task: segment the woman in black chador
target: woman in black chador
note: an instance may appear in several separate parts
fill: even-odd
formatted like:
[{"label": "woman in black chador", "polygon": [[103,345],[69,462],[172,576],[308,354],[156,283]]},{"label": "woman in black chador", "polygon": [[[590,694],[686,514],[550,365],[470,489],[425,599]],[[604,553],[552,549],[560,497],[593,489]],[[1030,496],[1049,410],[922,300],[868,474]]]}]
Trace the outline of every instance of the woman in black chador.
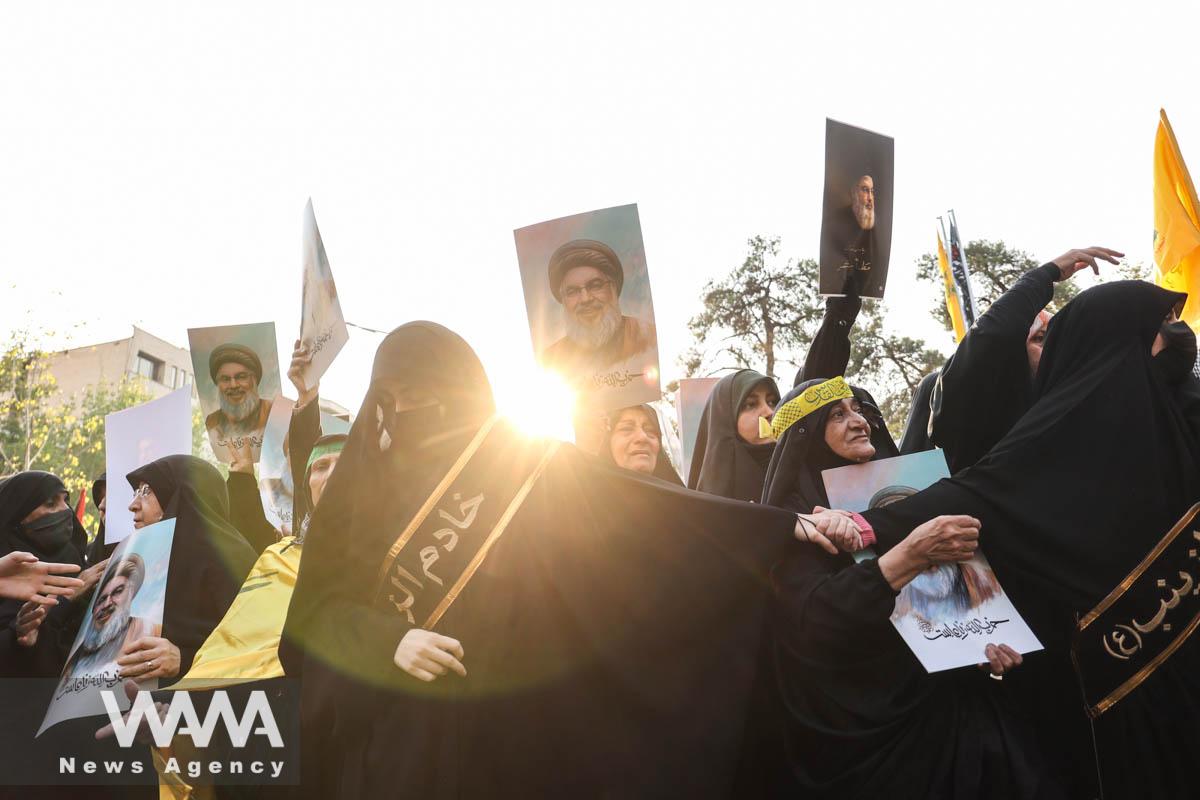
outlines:
[{"label": "woman in black chador", "polygon": [[[1181,408],[1178,387],[1191,370],[1196,340],[1174,320],[1185,296],[1139,281],[1121,281],[1090,288],[1067,305],[1050,323],[1029,410],[977,464],[907,499],[863,514],[872,527],[881,552],[895,546],[912,527],[945,513],[968,514],[981,521],[980,544],[1006,591],[1046,648],[1046,653],[1033,655],[1018,676],[1044,742],[1080,795],[1094,796],[1091,741],[1068,656],[1069,639],[1076,620],[1109,594],[1200,497],[1200,448]],[[1194,767],[1200,751],[1200,670],[1194,637],[1094,725],[1107,797],[1195,797],[1200,790]]]},{"label": "woman in black chador", "polygon": [[336,470],[312,519],[281,649],[286,670],[304,662],[304,795],[315,797],[727,797],[731,794],[767,599],[767,569],[795,544],[795,513],[704,495],[607,465],[567,444],[524,438],[495,418],[488,381],[475,354],[461,338],[435,323],[414,322],[396,329],[381,343],[366,396]]},{"label": "woman in black chador", "polygon": [[[1052,797],[1054,792],[1028,756],[1029,738],[1002,708],[1003,687],[975,668],[927,674],[890,622],[897,593],[929,564],[951,562],[973,550],[973,522],[965,517],[917,526],[890,554],[856,563],[848,554],[833,556],[811,545],[798,547],[771,572],[774,594],[771,630],[759,684],[771,684],[755,707],[754,743],[768,757],[757,760],[758,773],[772,776],[760,794],[803,797],[976,798]],[[822,471],[897,455],[897,449],[869,393],[837,379],[802,383],[778,405],[773,425],[779,439],[764,489],[763,502],[801,512],[828,505]],[[981,646],[980,661],[989,660],[994,674],[1002,674],[1020,661],[1011,650]],[[771,738],[782,742],[783,752],[771,750]]]}]

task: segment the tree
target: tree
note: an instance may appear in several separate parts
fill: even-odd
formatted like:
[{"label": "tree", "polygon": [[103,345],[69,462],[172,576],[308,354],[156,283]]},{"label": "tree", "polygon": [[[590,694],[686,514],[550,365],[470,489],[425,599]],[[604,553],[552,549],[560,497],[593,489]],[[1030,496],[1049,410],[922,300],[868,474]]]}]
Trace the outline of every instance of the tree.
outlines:
[{"label": "tree", "polygon": [[[728,369],[765,365],[764,373],[778,379],[777,364],[787,363],[794,367],[800,364],[824,314],[824,302],[817,293],[819,270],[814,259],[780,261],[780,238],[757,236],[748,241],[749,252],[744,262],[724,279],[707,283],[702,293],[703,310],[688,323],[696,342],[680,361],[688,377]],[[901,434],[913,390],[922,377],[942,362],[943,356],[920,341],[887,332],[884,322],[885,305],[880,301],[866,300],[854,333],[848,375],[875,396],[894,435]]]},{"label": "tree", "polygon": [[[146,402],[152,396],[140,378],[124,378],[116,384],[104,383],[86,389],[80,397],[62,395],[49,368],[48,354],[33,344],[33,337],[27,330],[16,333],[0,357],[0,467],[0,475],[33,469],[45,470],[60,477],[73,497],[90,489],[92,480],[105,470],[104,421],[106,415]],[[83,521],[91,529],[97,513],[93,508]]]},{"label": "tree", "polygon": [[[1026,272],[1039,266],[1039,262],[1026,252],[1009,246],[1002,240],[973,240],[967,246],[967,264],[979,314],[1014,284]],[[916,264],[918,278],[935,285],[937,292],[930,314],[948,331],[953,330],[945,304],[943,288],[944,284],[935,252],[929,252],[919,257]],[[1054,314],[1086,287],[1079,279],[1073,279],[1055,284],[1055,292],[1047,310]],[[1146,279],[1149,271],[1142,265],[1123,262],[1116,269],[1116,275],[1108,279]]]},{"label": "tree", "polygon": [[807,342],[824,312],[813,278],[818,266],[812,260],[779,262],[780,238],[756,236],[748,240],[749,251],[743,263],[721,281],[708,281],[703,290],[703,310],[689,321],[689,328],[696,340],[695,346],[684,356],[683,365],[688,376],[697,375],[705,364],[716,362],[710,371],[744,367],[752,363],[765,364],[765,374],[776,378],[776,363],[778,356]]}]

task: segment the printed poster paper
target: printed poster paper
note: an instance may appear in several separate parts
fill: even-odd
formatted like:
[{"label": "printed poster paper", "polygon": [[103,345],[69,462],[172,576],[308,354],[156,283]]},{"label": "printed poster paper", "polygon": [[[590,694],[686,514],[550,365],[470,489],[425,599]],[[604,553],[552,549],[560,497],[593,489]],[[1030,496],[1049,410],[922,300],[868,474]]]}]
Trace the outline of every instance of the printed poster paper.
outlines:
[{"label": "printed poster paper", "polygon": [[[1006,644],[1022,654],[1042,649],[1041,644],[1008,598],[981,549],[971,560],[957,564],[937,565],[921,573],[900,591],[891,619],[898,632],[929,673],[983,663],[986,644]],[[831,507],[856,512],[882,507],[914,494],[949,475],[943,451],[935,450],[823,471],[823,476]],[[875,556],[870,549],[854,554],[857,561]]]}]

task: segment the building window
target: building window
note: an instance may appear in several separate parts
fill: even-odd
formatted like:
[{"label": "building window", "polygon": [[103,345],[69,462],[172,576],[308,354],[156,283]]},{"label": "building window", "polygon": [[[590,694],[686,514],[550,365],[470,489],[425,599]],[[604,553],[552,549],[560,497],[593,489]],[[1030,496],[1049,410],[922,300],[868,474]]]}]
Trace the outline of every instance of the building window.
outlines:
[{"label": "building window", "polygon": [[169,378],[166,384],[169,387],[174,388],[178,388],[178,368],[172,365],[169,369]]},{"label": "building window", "polygon": [[137,354],[135,370],[136,374],[147,379],[162,383],[163,381],[164,362],[150,356],[143,352]]}]

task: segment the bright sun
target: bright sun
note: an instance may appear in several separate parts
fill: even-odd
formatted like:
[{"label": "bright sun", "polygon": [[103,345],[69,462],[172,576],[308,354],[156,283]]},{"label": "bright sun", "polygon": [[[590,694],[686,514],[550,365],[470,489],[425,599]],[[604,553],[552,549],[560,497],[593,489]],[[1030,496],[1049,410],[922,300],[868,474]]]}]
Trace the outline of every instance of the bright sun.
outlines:
[{"label": "bright sun", "polygon": [[491,379],[499,413],[527,435],[553,438],[574,442],[573,417],[576,395],[559,376],[532,363],[510,363],[498,369],[489,368],[488,372]]}]

